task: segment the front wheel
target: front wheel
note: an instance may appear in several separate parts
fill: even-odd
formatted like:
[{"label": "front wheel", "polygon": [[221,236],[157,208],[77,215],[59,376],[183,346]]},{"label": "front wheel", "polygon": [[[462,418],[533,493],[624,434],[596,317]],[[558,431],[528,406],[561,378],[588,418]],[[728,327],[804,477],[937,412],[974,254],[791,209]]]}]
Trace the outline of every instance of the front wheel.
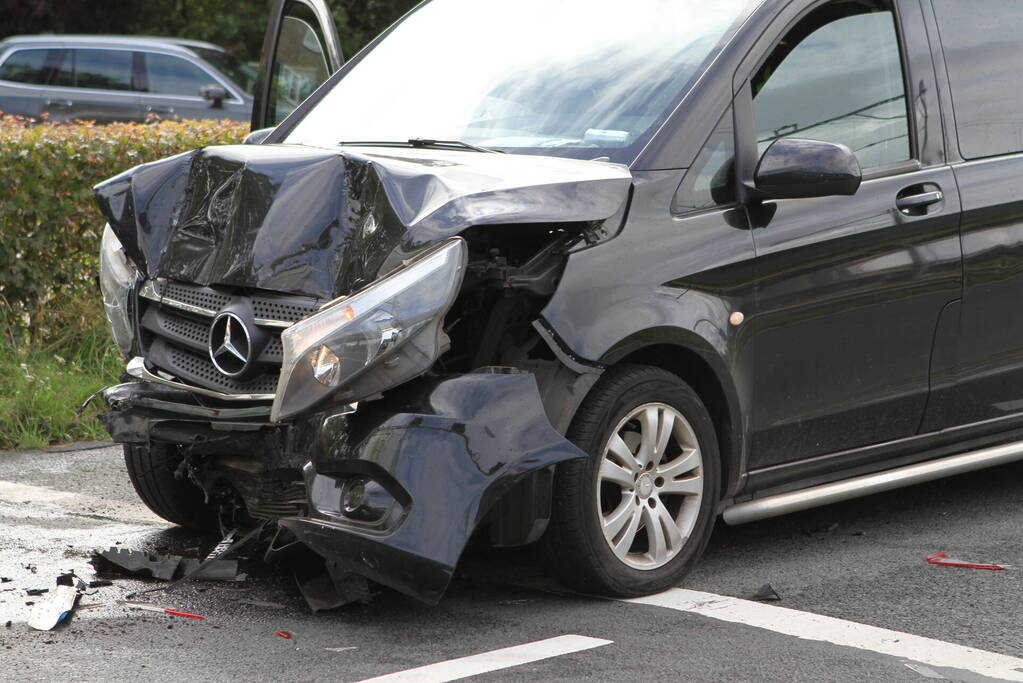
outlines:
[{"label": "front wheel", "polygon": [[125,461],[132,484],[140,498],[153,512],[171,523],[204,531],[218,530],[216,507],[206,501],[203,492],[189,480],[181,475],[180,468],[182,457],[175,448],[160,443],[147,446],[126,445],[124,449]]},{"label": "front wheel", "polygon": [[608,371],[583,402],[567,436],[591,456],[587,459],[562,464],[556,473],[553,518],[545,540],[552,567],[563,582],[581,591],[624,597],[657,592],[679,584],[703,552],[712,531],[719,494],[720,469],[717,442],[712,420],[696,393],[678,377],[662,369],[648,366],[619,366]]}]

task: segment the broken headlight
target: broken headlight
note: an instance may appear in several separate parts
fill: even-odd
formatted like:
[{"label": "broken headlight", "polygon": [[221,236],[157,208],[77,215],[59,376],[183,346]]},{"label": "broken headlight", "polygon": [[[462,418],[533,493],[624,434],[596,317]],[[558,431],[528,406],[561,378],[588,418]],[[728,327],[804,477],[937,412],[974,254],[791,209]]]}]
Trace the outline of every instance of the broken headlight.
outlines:
[{"label": "broken headlight", "polygon": [[453,238],[427,251],[411,262],[353,295],[329,303],[319,312],[294,324],[282,333],[284,358],[280,381],[272,408],[272,419],[276,421],[295,415],[330,395],[338,401],[354,402],[406,382],[428,370],[443,351],[448,340],[441,326],[444,316],[455,300],[463,278],[468,250],[463,239]]},{"label": "broken headlight", "polygon": [[100,253],[100,282],[107,321],[116,345],[126,355],[131,352],[133,342],[134,332],[129,306],[131,293],[139,273],[128,259],[120,242],[107,223],[102,237]]}]

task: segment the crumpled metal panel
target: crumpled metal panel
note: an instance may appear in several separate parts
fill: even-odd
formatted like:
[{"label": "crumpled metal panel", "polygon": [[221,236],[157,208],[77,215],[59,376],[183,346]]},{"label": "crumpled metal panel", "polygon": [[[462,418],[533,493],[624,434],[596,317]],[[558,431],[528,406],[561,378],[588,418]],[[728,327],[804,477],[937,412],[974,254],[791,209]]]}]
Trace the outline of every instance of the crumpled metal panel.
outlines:
[{"label": "crumpled metal panel", "polygon": [[324,435],[325,448],[307,470],[307,484],[314,477],[344,478],[345,473],[364,471],[367,463],[387,474],[408,494],[407,510],[398,527],[383,533],[366,530],[322,510],[338,509],[339,486],[311,487],[310,517],[289,518],[279,521],[304,543],[341,567],[431,603],[437,602],[447,587],[465,545],[487,512],[513,485],[531,472],[586,455],[553,429],[544,412],[534,377],[530,374],[468,374],[424,382],[404,396],[400,413],[382,407],[382,421],[353,443],[349,436],[362,430],[355,424]]},{"label": "crumpled metal panel", "polygon": [[291,145],[241,145],[203,148],[134,168],[95,186],[99,206],[132,259],[148,277],[164,277],[206,285],[234,285],[327,298],[349,293],[375,280],[413,250],[454,235],[473,225],[605,221],[625,203],[632,180],[627,167],[612,164],[546,157],[435,150],[368,148],[325,149]]}]

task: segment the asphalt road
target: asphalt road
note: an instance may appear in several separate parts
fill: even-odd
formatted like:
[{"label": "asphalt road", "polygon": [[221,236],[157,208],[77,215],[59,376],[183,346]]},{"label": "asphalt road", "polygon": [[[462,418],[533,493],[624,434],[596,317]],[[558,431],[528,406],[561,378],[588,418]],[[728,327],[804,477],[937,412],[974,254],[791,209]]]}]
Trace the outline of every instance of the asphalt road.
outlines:
[{"label": "asphalt road", "polygon": [[[253,563],[246,582],[189,584],[169,595],[151,594],[150,601],[206,616],[200,621],[131,610],[110,603],[150,583],[125,578],[84,597],[72,620],[51,632],[33,631],[25,623],[30,611],[26,589],[51,587],[57,574],[71,569],[91,579],[90,552],[111,546],[202,555],[218,541],[167,526],[136,501],[117,448],[67,452],[0,452],[0,576],[11,580],[0,585],[0,680],[263,680],[359,680],[572,633],[613,642],[480,675],[477,680],[916,681],[937,678],[974,681],[991,680],[974,670],[920,665],[905,657],[798,636],[688,611],[571,595],[544,574],[541,559],[528,550],[470,549],[444,601],[431,608],[384,589],[370,603],[314,615],[307,609],[291,578]],[[1023,549],[1020,542],[1023,513],[1023,464],[1016,464],[733,529],[720,523],[699,569],[686,580],[685,588],[724,596],[749,597],[768,582],[783,599],[774,605],[1023,658]],[[937,550],[966,559],[1016,565],[1004,572],[930,566],[924,558]],[[896,634],[886,640],[897,651],[905,637]],[[245,600],[279,603],[277,608],[244,604]],[[290,641],[274,635],[282,629],[295,634]]]}]

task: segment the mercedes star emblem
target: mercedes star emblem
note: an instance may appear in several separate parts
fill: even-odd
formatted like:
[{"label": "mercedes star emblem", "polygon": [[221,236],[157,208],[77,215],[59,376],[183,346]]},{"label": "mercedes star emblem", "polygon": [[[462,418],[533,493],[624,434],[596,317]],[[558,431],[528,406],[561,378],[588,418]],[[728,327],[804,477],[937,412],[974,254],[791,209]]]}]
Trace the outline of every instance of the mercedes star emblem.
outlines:
[{"label": "mercedes star emblem", "polygon": [[211,325],[208,347],[210,357],[215,367],[223,374],[229,377],[238,377],[247,371],[251,364],[252,343],[248,329],[240,317],[232,312],[222,312],[214,320]]}]

